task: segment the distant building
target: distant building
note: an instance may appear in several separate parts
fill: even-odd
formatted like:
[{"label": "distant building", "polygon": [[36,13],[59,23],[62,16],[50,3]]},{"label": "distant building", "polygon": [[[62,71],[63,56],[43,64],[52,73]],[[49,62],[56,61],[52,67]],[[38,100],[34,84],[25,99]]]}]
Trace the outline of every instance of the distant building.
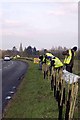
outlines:
[{"label": "distant building", "polygon": [[20,43],[20,45],[19,52],[23,52],[22,43]]}]

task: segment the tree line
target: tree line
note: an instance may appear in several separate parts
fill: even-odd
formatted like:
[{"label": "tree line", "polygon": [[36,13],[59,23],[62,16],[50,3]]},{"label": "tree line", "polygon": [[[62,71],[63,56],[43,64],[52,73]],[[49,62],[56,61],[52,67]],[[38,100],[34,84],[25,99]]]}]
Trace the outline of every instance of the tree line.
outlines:
[{"label": "tree line", "polygon": [[[59,57],[61,59],[65,58],[64,57],[62,54],[63,50],[64,51],[68,49],[65,47],[63,48],[60,46],[56,48],[54,48],[54,47],[49,50],[45,49],[39,50],[36,49],[36,47],[32,47],[32,46],[25,47],[24,51],[21,43],[20,46],[19,50],[17,50],[17,48],[15,46],[11,49],[13,50],[0,50],[0,59],[2,57],[3,59],[5,55],[9,55],[15,57],[13,56],[20,55],[22,57],[39,57],[37,56],[42,55],[46,53],[46,52],[50,52],[54,54],[52,55]],[[80,61],[80,51],[79,49],[76,53],[75,59],[79,59]]]}]

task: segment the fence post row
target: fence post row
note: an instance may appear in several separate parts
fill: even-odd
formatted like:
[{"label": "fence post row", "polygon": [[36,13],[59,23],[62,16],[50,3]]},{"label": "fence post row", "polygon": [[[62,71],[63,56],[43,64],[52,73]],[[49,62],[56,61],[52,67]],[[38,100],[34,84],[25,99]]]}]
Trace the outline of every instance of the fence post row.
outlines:
[{"label": "fence post row", "polygon": [[[69,120],[73,118],[74,112],[76,101],[77,96],[78,92],[78,79],[80,79],[80,77],[72,73],[67,72],[67,71],[62,69],[62,68],[58,70],[59,69],[55,69],[53,66],[52,68],[49,72],[49,66],[48,66],[44,63],[42,66],[42,71],[44,74],[44,78],[45,80],[47,74],[48,80],[50,75],[51,75],[51,90],[54,91],[54,96],[57,102],[58,102],[58,106],[59,114],[58,119],[61,120],[64,118],[66,119],[64,120]],[[65,116],[63,116],[63,106],[65,109]],[[66,84],[68,86],[67,89],[67,91],[66,90],[66,86],[65,88]],[[66,97],[66,92],[67,92],[67,96]]]}]

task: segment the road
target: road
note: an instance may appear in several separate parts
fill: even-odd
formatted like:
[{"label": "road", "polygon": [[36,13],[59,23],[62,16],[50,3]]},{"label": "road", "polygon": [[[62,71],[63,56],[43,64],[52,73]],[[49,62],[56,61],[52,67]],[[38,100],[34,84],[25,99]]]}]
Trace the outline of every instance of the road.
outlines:
[{"label": "road", "polygon": [[0,120],[2,117],[2,63],[0,59]]},{"label": "road", "polygon": [[[28,65],[24,62],[18,61],[14,61],[10,60],[12,61],[2,61],[2,109],[4,110],[5,107],[8,102],[12,97],[12,95],[16,92],[17,88],[16,90],[17,87],[20,83],[22,79],[23,78],[26,71],[28,67]],[[1,69],[0,71],[1,73]]]}]

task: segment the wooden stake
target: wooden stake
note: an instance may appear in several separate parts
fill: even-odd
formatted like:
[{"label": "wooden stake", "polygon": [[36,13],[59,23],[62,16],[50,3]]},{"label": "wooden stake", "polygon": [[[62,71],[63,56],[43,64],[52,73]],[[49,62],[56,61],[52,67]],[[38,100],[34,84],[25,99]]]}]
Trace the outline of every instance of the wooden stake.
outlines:
[{"label": "wooden stake", "polygon": [[78,92],[78,83],[75,83],[74,90],[74,95],[73,108],[72,109],[71,118],[73,118],[74,111],[76,102],[76,100]]},{"label": "wooden stake", "polygon": [[71,118],[71,114],[73,105],[74,97],[74,78],[73,76],[73,81],[71,85],[72,86],[71,90],[71,94],[70,103],[70,107],[69,116],[69,120]]}]

